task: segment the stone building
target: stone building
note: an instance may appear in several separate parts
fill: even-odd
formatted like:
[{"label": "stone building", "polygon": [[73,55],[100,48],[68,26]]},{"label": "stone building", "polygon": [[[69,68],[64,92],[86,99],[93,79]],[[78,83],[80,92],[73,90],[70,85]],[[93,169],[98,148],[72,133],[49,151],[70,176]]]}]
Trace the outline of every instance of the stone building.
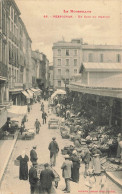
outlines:
[{"label": "stone building", "polygon": [[7,31],[8,19],[8,15],[6,3],[5,1],[0,1],[0,128],[6,123],[7,119],[7,106],[8,108],[10,104],[9,101],[8,82],[8,66],[7,49],[7,42],[8,38]]},{"label": "stone building", "polygon": [[49,67],[49,62],[45,54],[42,53],[37,50],[36,51],[32,51],[32,65],[33,63],[32,72],[32,86],[35,87],[33,86],[38,86],[40,89],[45,90],[46,86],[47,87],[49,80],[48,81],[49,77],[48,74],[49,70],[48,65]]},{"label": "stone building", "polygon": [[49,66],[49,88],[53,88],[53,64],[52,64],[50,65]]},{"label": "stone building", "polygon": [[32,85],[31,64],[32,66],[31,59],[31,40],[29,36],[26,28],[20,16],[21,14],[19,9],[14,0],[4,0],[0,1],[0,128],[4,125],[7,119],[7,108],[9,108],[10,104],[17,105],[23,105],[27,103],[27,97],[30,98],[29,94],[24,90],[26,89],[30,90],[29,89]]},{"label": "stone building", "polygon": [[74,39],[70,42],[60,41],[53,44],[53,57],[54,71],[53,69],[54,75],[54,80],[53,78],[54,84],[54,88],[63,88],[72,81],[73,77],[77,77],[79,75],[79,71],[81,64],[85,62],[85,63],[89,62],[90,63],[94,66],[95,63],[103,63],[101,64],[108,63],[121,63],[122,55],[122,48],[121,46],[111,45],[90,45],[85,43],[84,44],[82,39]]}]

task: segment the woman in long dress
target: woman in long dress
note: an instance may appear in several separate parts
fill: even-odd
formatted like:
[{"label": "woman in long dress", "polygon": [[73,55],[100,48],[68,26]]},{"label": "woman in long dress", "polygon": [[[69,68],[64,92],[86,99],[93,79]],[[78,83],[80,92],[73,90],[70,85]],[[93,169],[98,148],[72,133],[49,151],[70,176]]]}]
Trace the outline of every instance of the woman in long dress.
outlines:
[{"label": "woman in long dress", "polygon": [[100,175],[101,171],[101,168],[100,157],[102,154],[100,150],[98,149],[96,145],[95,145],[92,151],[93,160],[93,164],[94,174],[99,175]]},{"label": "woman in long dress", "polygon": [[71,170],[71,175],[72,181],[77,182],[78,184],[79,180],[79,171],[80,165],[80,161],[77,155],[78,154],[74,152],[72,157],[71,158],[73,165],[73,166]]},{"label": "woman in long dress", "polygon": [[25,151],[23,151],[21,155],[17,157],[17,161],[18,159],[20,161],[19,172],[19,179],[22,180],[27,180],[28,178],[28,163],[29,159],[27,155],[26,156]]}]

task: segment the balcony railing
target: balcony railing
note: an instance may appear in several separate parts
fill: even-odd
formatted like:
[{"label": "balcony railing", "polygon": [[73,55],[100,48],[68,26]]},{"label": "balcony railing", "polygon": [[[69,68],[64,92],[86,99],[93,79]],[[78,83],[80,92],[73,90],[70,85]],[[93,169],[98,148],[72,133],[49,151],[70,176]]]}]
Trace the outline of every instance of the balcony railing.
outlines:
[{"label": "balcony railing", "polygon": [[23,87],[23,83],[19,83],[13,82],[14,83],[10,82],[9,83],[9,89],[17,88],[22,89]]},{"label": "balcony railing", "polygon": [[8,71],[7,65],[6,65],[1,62],[0,63],[0,76],[8,78],[7,77],[7,69]]},{"label": "balcony railing", "polygon": [[13,83],[15,88],[23,88],[23,83]]}]

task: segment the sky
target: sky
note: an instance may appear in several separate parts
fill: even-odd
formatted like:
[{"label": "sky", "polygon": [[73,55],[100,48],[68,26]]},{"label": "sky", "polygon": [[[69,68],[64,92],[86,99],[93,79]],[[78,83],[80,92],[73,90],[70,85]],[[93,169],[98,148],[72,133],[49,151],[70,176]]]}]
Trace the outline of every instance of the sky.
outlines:
[{"label": "sky", "polygon": [[[37,49],[47,55],[47,57],[51,63],[53,60],[53,56],[52,47],[55,42],[63,40],[70,42],[73,38],[82,38],[83,42],[87,42],[89,44],[102,44],[119,45],[121,44],[120,21],[120,11],[121,7],[120,4],[121,0],[15,0],[16,3],[21,13],[21,17],[27,29],[29,35],[32,41],[32,49],[35,50]],[[71,18],[55,18],[56,15],[63,17],[63,16],[68,17],[73,17]],[[88,11],[91,13],[75,13],[78,11]],[[75,10],[72,14],[70,10]],[[101,18],[101,16],[105,16],[105,18]]]}]

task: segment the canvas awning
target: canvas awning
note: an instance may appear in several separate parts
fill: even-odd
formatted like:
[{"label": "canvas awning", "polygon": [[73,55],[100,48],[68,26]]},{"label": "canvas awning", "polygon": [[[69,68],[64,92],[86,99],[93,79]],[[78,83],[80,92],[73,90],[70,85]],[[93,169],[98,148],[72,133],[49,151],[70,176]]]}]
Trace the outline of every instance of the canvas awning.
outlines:
[{"label": "canvas awning", "polygon": [[29,93],[30,98],[33,98],[33,95],[34,91],[33,93],[30,89],[28,90],[27,91],[28,95]]},{"label": "canvas awning", "polygon": [[41,90],[38,88],[34,89],[36,88],[31,88],[31,89],[36,95],[40,95]]},{"label": "canvas awning", "polygon": [[14,105],[12,106],[8,109],[7,116],[8,117],[14,117],[23,116],[27,114],[27,106],[18,106]]},{"label": "canvas awning", "polygon": [[66,91],[60,89],[56,90],[51,96],[51,100],[52,99],[57,95],[65,95],[66,93]]},{"label": "canvas awning", "polygon": [[29,92],[28,94],[26,91],[21,91],[24,96],[26,96],[26,98],[30,98]]}]

